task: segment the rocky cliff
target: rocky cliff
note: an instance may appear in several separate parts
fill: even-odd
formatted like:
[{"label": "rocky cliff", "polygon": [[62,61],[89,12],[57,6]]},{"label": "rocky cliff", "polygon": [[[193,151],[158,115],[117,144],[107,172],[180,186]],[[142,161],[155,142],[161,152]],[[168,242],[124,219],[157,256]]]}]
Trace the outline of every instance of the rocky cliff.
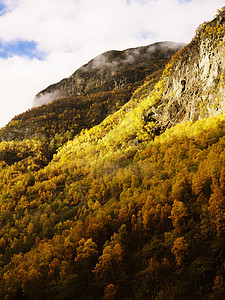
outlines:
[{"label": "rocky cliff", "polygon": [[[66,141],[65,136],[72,138],[84,128],[89,128],[100,123],[110,114],[112,114],[129,101],[136,88],[141,85],[147,76],[149,77],[151,89],[156,81],[159,79],[165,65],[176,51],[182,48],[183,44],[168,42],[163,42],[143,47],[134,48],[123,51],[108,51],[93,59],[89,63],[77,70],[74,74],[58,83],[52,85],[37,95],[34,100],[34,108],[26,112],[15,117],[8,125],[0,130],[0,141],[8,141],[17,139],[21,140],[27,138],[39,138],[43,137],[49,140],[61,140],[60,145]],[[40,105],[56,99],[58,100],[46,105]]]},{"label": "rocky cliff", "polygon": [[225,31],[225,12],[223,11],[212,21],[204,24],[198,28],[196,35],[190,44],[183,48],[180,52],[176,54],[167,66],[161,79],[161,84],[163,91],[162,96],[157,103],[145,112],[144,118],[148,121],[152,121],[154,125],[151,132],[159,134],[167,128],[184,121],[194,121],[221,113],[225,113],[225,43],[225,39],[224,35]]},{"label": "rocky cliff", "polygon": [[75,96],[89,94],[94,92],[118,90],[128,85],[144,79],[148,75],[161,68],[175,52],[184,47],[184,44],[182,44],[171,42],[161,42],[146,46],[128,49],[123,51],[108,51],[96,57],[80,68],[68,78],[66,78],[59,82],[48,87],[44,90],[37,94],[34,100],[34,106],[37,106],[48,103],[55,99],[71,96]]}]

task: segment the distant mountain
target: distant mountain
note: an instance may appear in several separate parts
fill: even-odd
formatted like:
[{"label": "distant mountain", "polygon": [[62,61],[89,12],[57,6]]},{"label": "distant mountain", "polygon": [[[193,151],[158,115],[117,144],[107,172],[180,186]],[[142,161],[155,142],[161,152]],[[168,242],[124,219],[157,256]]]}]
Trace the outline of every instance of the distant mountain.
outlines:
[{"label": "distant mountain", "polygon": [[[90,128],[104,120],[108,115],[113,113],[129,101],[133,93],[144,81],[148,75],[153,86],[159,78],[165,65],[176,51],[182,48],[183,44],[168,42],[161,42],[149,46],[134,48],[123,51],[109,51],[100,55],[92,60],[87,64],[79,69],[70,77],[50,86],[45,90],[39,93],[34,100],[34,108],[17,116],[6,126],[0,132],[0,140],[5,141],[28,138],[38,138],[45,137],[54,144],[55,149],[69,139],[71,139],[84,128]],[[56,100],[48,105],[39,106],[42,104],[50,102]]]},{"label": "distant mountain", "polygon": [[64,79],[58,83],[51,85],[44,90],[37,94],[34,100],[34,106],[37,106],[48,103],[53,100],[66,97],[85,95],[91,93],[118,90],[139,81],[143,80],[148,75],[161,68],[175,52],[184,47],[185,44],[170,42],[160,42],[148,46],[133,48],[122,51],[108,51],[94,58],[88,63],[80,68],[68,78]]}]

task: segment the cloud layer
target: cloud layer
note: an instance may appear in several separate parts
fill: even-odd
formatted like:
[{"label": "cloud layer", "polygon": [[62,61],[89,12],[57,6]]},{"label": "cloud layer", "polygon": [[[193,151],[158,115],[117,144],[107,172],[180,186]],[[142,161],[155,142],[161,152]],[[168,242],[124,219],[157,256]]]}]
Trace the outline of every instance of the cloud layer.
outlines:
[{"label": "cloud layer", "polygon": [[[150,44],[154,42],[169,40],[180,42],[190,42],[198,25],[213,18],[219,8],[224,5],[224,0],[195,0],[189,1],[179,0],[80,0],[4,0],[0,2],[0,52],[8,51],[7,55],[0,57],[0,127],[6,124],[13,116],[22,112],[31,107],[34,95],[50,84],[70,75],[79,67],[102,52],[113,49],[122,50],[127,48]],[[26,51],[15,52],[15,45],[21,45],[25,43],[35,43],[31,53]]]}]

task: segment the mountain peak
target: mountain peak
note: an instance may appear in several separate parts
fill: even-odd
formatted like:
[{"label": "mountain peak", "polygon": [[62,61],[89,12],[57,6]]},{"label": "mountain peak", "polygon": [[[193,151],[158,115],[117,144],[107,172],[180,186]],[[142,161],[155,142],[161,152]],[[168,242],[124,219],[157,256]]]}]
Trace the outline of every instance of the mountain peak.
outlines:
[{"label": "mountain peak", "polygon": [[111,91],[117,89],[119,89],[125,85],[137,81],[142,80],[156,69],[154,65],[156,63],[158,68],[160,62],[162,66],[175,52],[184,47],[184,44],[172,42],[160,42],[151,45],[134,48],[130,48],[123,51],[111,50],[99,55],[77,70],[69,77],[64,79],[58,83],[51,85],[36,95],[34,102],[34,106],[37,106],[48,103],[55,99],[72,96],[84,95],[91,92],[106,91]]}]

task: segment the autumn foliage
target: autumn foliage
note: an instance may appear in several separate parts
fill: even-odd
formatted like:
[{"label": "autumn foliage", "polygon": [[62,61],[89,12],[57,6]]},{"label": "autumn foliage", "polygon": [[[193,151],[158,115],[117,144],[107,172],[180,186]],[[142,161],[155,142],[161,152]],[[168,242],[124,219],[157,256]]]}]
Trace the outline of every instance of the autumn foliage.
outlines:
[{"label": "autumn foliage", "polygon": [[198,134],[191,138],[182,134],[160,142],[156,139],[144,149],[133,147],[133,151],[124,148],[122,161],[118,152],[110,154],[111,165],[100,163],[105,156],[104,151],[99,154],[91,146],[81,151],[92,152],[92,163],[85,155],[81,157],[79,152],[74,153],[67,165],[65,158],[67,152],[59,152],[50,165],[45,166],[47,161],[45,149],[41,142],[36,141],[10,142],[1,143],[1,202],[0,229],[1,299],[141,299],[156,297],[163,299],[172,293],[181,298],[185,295],[207,297],[223,290],[223,285],[215,283],[216,278],[223,278],[225,272],[223,268],[225,215],[225,170],[224,151],[225,121],[217,120],[211,129]]},{"label": "autumn foliage", "polygon": [[[40,135],[33,138],[0,142],[0,299],[15,300],[52,300],[77,299],[81,300],[112,299],[223,299],[225,291],[225,116],[221,115],[195,122],[183,123],[171,128],[158,137],[151,134],[150,125],[143,122],[143,112],[158,102],[163,93],[164,83],[161,79],[156,86],[152,89],[153,78],[149,78],[142,87],[148,96],[143,102],[138,97],[141,89],[136,91],[131,101],[127,99],[127,90],[107,93],[96,93],[94,101],[86,96],[70,99],[64,99],[66,104],[71,105],[71,112],[64,108],[60,100],[30,111],[17,117],[1,131],[1,137],[13,127],[22,126],[23,121],[29,128],[32,118],[36,122]],[[100,102],[117,111],[101,119],[104,106]],[[93,109],[93,115],[89,112],[90,104]]]}]

